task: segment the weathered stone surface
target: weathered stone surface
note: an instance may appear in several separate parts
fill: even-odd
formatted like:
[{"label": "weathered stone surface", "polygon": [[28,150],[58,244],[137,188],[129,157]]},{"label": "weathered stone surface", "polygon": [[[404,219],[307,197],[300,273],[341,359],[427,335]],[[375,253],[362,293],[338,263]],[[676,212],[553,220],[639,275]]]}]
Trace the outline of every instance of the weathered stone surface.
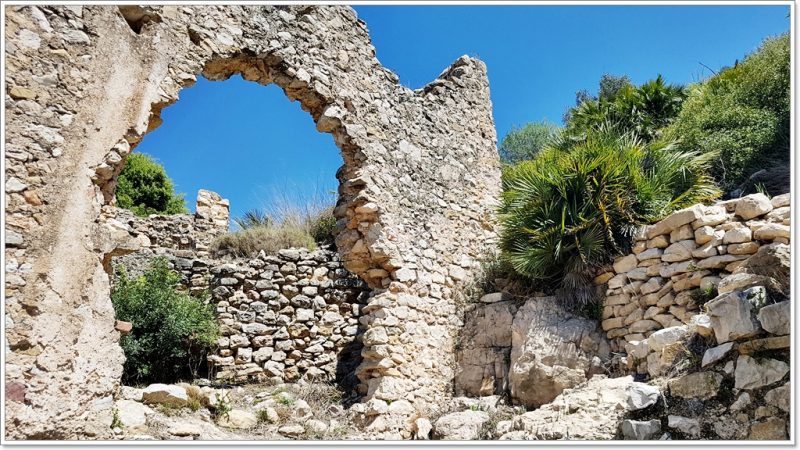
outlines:
[{"label": "weathered stone surface", "polygon": [[706,400],[716,396],[723,378],[720,374],[713,372],[695,372],[670,381],[669,384],[670,393],[674,396],[690,399],[695,399]]},{"label": "weathered stone surface", "polygon": [[735,214],[745,220],[749,220],[756,217],[763,215],[771,211],[773,208],[771,201],[764,194],[758,193],[740,198],[736,203]]},{"label": "weathered stone surface", "polygon": [[466,315],[464,327],[461,332],[462,346],[456,354],[456,358],[458,366],[455,377],[455,389],[456,395],[480,396],[505,393],[508,387],[508,362],[510,357],[512,342],[512,324],[517,308],[514,302],[504,301],[480,306]]},{"label": "weathered stone surface", "polygon": [[174,424],[168,429],[168,433],[172,435],[181,437],[190,436],[198,436],[202,434],[203,430],[199,425],[191,423],[179,422]]},{"label": "weathered stone surface", "polygon": [[693,438],[699,437],[701,430],[699,420],[675,415],[668,415],[668,427],[679,430],[682,433]]},{"label": "weathered stone surface", "polygon": [[733,342],[729,342],[718,346],[707,349],[703,356],[702,363],[702,367],[705,367],[709,365],[713,364],[722,359],[730,352],[733,346]]},{"label": "weathered stone surface", "polygon": [[150,404],[160,404],[176,406],[184,406],[188,400],[188,395],[185,389],[179,386],[162,384],[151,384],[142,391],[142,402]]},{"label": "weathered stone surface", "polygon": [[637,411],[648,407],[655,404],[658,400],[660,396],[660,390],[655,386],[637,382],[635,382],[628,385],[625,391],[627,395],[627,406],[630,411]]},{"label": "weathered stone surface", "polygon": [[445,415],[436,420],[433,430],[436,437],[445,440],[468,440],[477,439],[481,428],[490,418],[488,414],[482,411],[463,411]]},{"label": "weathered stone surface", "polygon": [[603,375],[597,375],[582,385],[566,390],[550,403],[514,418],[513,427],[517,434],[516,439],[535,440],[555,440],[562,439],[585,440],[609,440],[614,438],[618,431],[624,415],[627,411],[627,386],[634,382],[631,376],[608,378]]},{"label": "weathered stone surface", "polygon": [[647,421],[624,420],[621,426],[621,430],[624,440],[648,440],[653,438],[660,434],[661,430],[661,424],[660,420],[655,419]]},{"label": "weathered stone surface", "polygon": [[767,281],[767,277],[746,273],[735,273],[721,279],[717,286],[718,294],[724,294],[735,290],[744,289],[758,285],[764,285]]},{"label": "weathered stone surface", "polygon": [[734,292],[722,295],[707,303],[706,306],[718,344],[730,341],[754,336],[760,332],[761,328],[755,317],[755,313],[763,299],[754,291],[750,291]]},{"label": "weathered stone surface", "polygon": [[631,271],[637,267],[638,261],[636,255],[628,255],[618,259],[614,262],[613,267],[616,273],[625,273]]},{"label": "weathered stone surface", "polygon": [[767,392],[764,397],[765,404],[774,406],[785,412],[789,412],[791,406],[790,389],[790,385],[788,382],[782,386],[773,389]]},{"label": "weathered stone surface", "polygon": [[782,336],[775,336],[758,339],[753,339],[739,344],[738,350],[740,354],[753,354],[758,352],[770,350],[785,349],[789,348],[791,343],[790,335],[784,335]]},{"label": "weathered stone surface", "polygon": [[755,440],[785,440],[789,438],[786,429],[786,421],[776,417],[771,417],[766,420],[755,423],[750,427],[750,434],[748,435],[748,439]]},{"label": "weathered stone surface", "polygon": [[791,308],[789,300],[765,306],[759,310],[757,318],[763,329],[770,333],[778,335],[785,335],[789,334],[791,326]]},{"label": "weathered stone surface", "polygon": [[784,294],[788,295],[790,291],[790,277],[791,265],[790,246],[783,244],[771,244],[760,247],[758,251],[743,262],[736,271],[765,276],[775,280],[775,287]]},{"label": "weathered stone surface", "polygon": [[666,328],[653,332],[648,338],[649,347],[652,351],[659,352],[665,347],[667,346],[686,339],[689,333],[689,327],[684,325],[685,326],[679,326]]},{"label": "weathered stone surface", "polygon": [[142,431],[146,429],[146,414],[149,408],[146,406],[136,401],[130,400],[120,400],[116,402],[115,406],[117,410],[117,417],[125,429],[132,431]]},{"label": "weathered stone surface", "polygon": [[758,240],[774,240],[780,238],[790,238],[790,227],[786,225],[775,223],[768,223],[754,231],[753,237]]},{"label": "weathered stone surface", "polygon": [[735,377],[735,388],[740,389],[756,389],[779,381],[789,372],[789,365],[781,361],[767,358],[759,360],[746,355],[740,355],[736,362]]},{"label": "weathered stone surface", "polygon": [[667,247],[661,257],[662,261],[669,262],[678,262],[688,260],[692,258],[692,252],[698,247],[694,240],[685,240],[676,242]]},{"label": "weathered stone surface", "polygon": [[669,233],[673,230],[681,226],[692,222],[703,215],[700,204],[678,211],[657,223],[647,228],[646,235],[648,239],[652,239],[657,236],[662,234]]},{"label": "weathered stone surface", "polygon": [[509,387],[512,400],[517,404],[534,407],[547,403],[552,400],[564,390],[585,381],[590,370],[592,357],[597,355],[603,358],[608,357],[609,349],[604,337],[597,329],[596,323],[590,320],[575,316],[559,308],[553,299],[543,298],[529,299],[517,312],[512,323],[512,347],[510,356]]},{"label": "weathered stone surface", "polygon": [[257,417],[251,412],[239,409],[233,409],[226,414],[221,416],[217,421],[218,425],[229,428],[238,429],[248,429],[254,427],[258,422]]}]

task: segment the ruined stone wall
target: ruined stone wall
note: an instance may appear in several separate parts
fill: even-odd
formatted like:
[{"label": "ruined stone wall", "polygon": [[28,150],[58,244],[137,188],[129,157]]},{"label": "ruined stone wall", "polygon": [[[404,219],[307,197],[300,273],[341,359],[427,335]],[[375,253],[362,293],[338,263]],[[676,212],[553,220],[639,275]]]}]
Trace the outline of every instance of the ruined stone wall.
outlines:
[{"label": "ruined stone wall", "polygon": [[261,84],[275,83],[313,117],[319,131],[332,133],[345,163],[336,175],[340,181],[337,243],[346,267],[373,287],[373,295],[364,310],[364,361],[358,373],[367,397],[387,402],[405,397],[414,410],[397,412],[397,420],[371,418],[373,430],[409,436],[406,420],[418,411],[424,415],[449,394],[453,375],[453,336],[459,317],[451,298],[459,283],[468,281],[483,251],[495,238],[493,211],[500,188],[498,159],[485,64],[463,56],[428,85],[414,92],[398,84],[398,77],[379,64],[364,25],[349,7],[307,6],[89,6],[5,6],[6,76],[6,257],[14,271],[6,275],[6,382],[8,387],[5,425],[8,439],[107,436],[111,419],[111,400],[120,379],[123,357],[109,297],[109,259],[136,247],[110,210],[116,179],[130,150],[160,122],[160,110],[176,101],[181,88],[191,85],[199,74],[216,81],[238,74]]},{"label": "ruined stone wall", "polygon": [[661,335],[658,330],[676,328],[682,330],[681,335],[712,320],[714,315],[729,316],[730,320],[747,322],[750,318],[734,314],[736,309],[710,308],[716,299],[745,288],[761,285],[779,292],[787,289],[769,284],[766,277],[751,274],[750,263],[762,258],[758,250],[774,244],[788,244],[790,236],[790,196],[786,194],[769,199],[762,194],[753,194],[742,198],[721,202],[711,206],[698,205],[676,212],[659,222],[645,228],[637,238],[632,253],[616,260],[611,271],[598,277],[597,282],[607,283],[607,295],[604,301],[602,326],[612,344],[612,349],[630,355],[626,362],[630,370],[653,376],[664,375],[672,365],[677,349],[664,355],[661,344],[648,346],[648,339],[655,334]]},{"label": "ruined stone wall", "polygon": [[214,378],[223,381],[273,381],[279,383],[296,381],[301,378],[323,381],[337,381],[352,388],[355,384],[354,371],[360,359],[361,344],[357,339],[360,330],[359,317],[370,291],[364,282],[346,270],[334,250],[320,249],[310,252],[305,249],[286,249],[273,256],[262,255],[246,262],[219,264],[211,268],[212,303],[215,307],[221,330],[218,353],[209,357]]}]

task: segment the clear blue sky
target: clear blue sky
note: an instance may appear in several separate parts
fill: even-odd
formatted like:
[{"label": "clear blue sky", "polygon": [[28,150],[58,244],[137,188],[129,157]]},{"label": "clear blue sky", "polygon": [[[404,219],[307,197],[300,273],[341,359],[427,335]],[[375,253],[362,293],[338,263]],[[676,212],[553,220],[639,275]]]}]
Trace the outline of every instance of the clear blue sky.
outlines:
[{"label": "clear blue sky", "polygon": [[[403,85],[413,88],[423,87],[463,53],[481,58],[488,67],[496,127],[499,140],[514,126],[544,119],[559,124],[563,111],[574,102],[575,92],[583,88],[595,92],[601,74],[628,75],[637,85],[661,74],[670,82],[687,84],[711,74],[700,63],[717,70],[756,49],[763,39],[789,30],[788,6],[718,6],[356,6],[356,12],[367,24],[380,61],[398,74]],[[180,192],[186,192],[188,207],[193,210],[196,191],[201,188],[211,189],[230,199],[233,217],[249,209],[263,207],[278,191],[297,191],[302,195],[336,189],[335,171],[343,163],[330,135],[318,133],[310,116],[300,109],[298,102],[289,102],[277,86],[262,86],[236,78],[221,83],[204,80],[181,92],[179,102],[163,111],[164,124],[145,138],[136,150],[154,155],[166,168]]]}]

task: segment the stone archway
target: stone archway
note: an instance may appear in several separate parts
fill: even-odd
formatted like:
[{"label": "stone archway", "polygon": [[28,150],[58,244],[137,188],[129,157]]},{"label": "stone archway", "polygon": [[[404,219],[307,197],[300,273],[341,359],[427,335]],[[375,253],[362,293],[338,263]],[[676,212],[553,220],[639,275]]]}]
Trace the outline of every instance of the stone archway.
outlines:
[{"label": "stone archway", "polygon": [[335,214],[339,220],[337,243],[347,267],[375,290],[365,310],[364,362],[358,371],[367,399],[380,401],[408,400],[410,408],[395,408],[370,425],[376,431],[400,431],[408,436],[405,420],[416,412],[423,414],[449,395],[453,372],[453,333],[460,321],[452,291],[469,280],[485,247],[490,247],[495,239],[493,212],[499,189],[499,167],[485,65],[463,56],[426,87],[413,91],[399,85],[397,77],[379,64],[364,25],[348,7],[198,6],[130,7],[18,6],[5,8],[7,56],[6,191],[6,257],[12,270],[6,274],[6,428],[9,439],[106,436],[113,392],[118,385],[122,361],[103,260],[121,246],[125,237],[105,221],[114,179],[131,147],[160,122],[159,114],[199,72],[214,80],[237,74],[262,84],[275,83],[312,115],[319,131],[332,133],[346,163],[339,172],[340,197]]}]

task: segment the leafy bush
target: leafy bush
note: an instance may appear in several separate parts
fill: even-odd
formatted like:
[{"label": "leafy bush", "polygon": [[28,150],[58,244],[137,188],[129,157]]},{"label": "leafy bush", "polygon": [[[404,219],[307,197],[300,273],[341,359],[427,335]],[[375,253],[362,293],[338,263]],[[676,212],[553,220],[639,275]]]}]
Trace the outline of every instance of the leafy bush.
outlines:
[{"label": "leafy bush", "polygon": [[273,219],[263,212],[257,209],[252,210],[248,211],[241,217],[233,220],[240,228],[245,229],[261,226],[268,227],[273,225]]},{"label": "leafy bush", "polygon": [[151,214],[179,214],[187,212],[183,195],[174,193],[174,186],[161,164],[148,155],[140,153],[132,153],[127,157],[125,165],[118,178],[116,192],[117,206],[133,211],[136,215],[145,216]]},{"label": "leafy bush", "polygon": [[212,243],[211,250],[218,255],[228,255],[244,257],[250,257],[263,250],[268,254],[275,254],[279,250],[294,247],[304,247],[310,250],[316,249],[316,242],[306,229],[289,225],[275,226],[258,226],[237,231],[219,237]]},{"label": "leafy bush", "polygon": [[593,269],[608,262],[613,255],[622,253],[628,246],[635,226],[656,220],[675,210],[717,197],[720,193],[706,172],[713,155],[676,151],[671,144],[660,142],[645,143],[628,135],[620,136],[601,126],[599,131],[581,137],[567,136],[539,154],[536,159],[506,168],[503,174],[504,191],[500,211],[501,231],[501,247],[504,257],[518,273],[543,283],[559,283],[563,295],[572,295],[580,306],[592,301],[594,291],[590,284]]},{"label": "leafy bush", "polygon": [[514,164],[526,160],[532,159],[548,144],[557,137],[561,130],[559,127],[545,122],[538,123],[530,123],[520,128],[514,128],[505,136],[499,148],[500,157],[503,162],[509,164]]},{"label": "leafy bush", "polygon": [[[692,87],[689,96],[675,122],[666,131],[666,135],[678,141],[679,148],[719,153],[710,171],[724,190],[729,191],[740,188],[743,193],[754,192],[758,179],[748,180],[751,176],[760,172],[761,178],[770,182],[764,184],[773,195],[789,191],[789,172],[781,169],[789,164],[790,83],[790,43],[788,33],[778,37],[766,40],[756,52],[747,56],[744,61]],[[770,172],[766,177],[762,171]]]},{"label": "leafy bush", "polygon": [[626,77],[614,77],[607,79],[607,74],[601,81],[600,98],[585,98],[566,114],[567,130],[573,134],[587,133],[600,127],[611,125],[621,133],[633,133],[642,140],[649,141],[656,139],[661,135],[661,129],[673,121],[680,111],[686,95],[685,90],[682,86],[665,83],[661,76],[638,87],[632,85]]},{"label": "leafy bush", "polygon": [[328,245],[334,244],[334,233],[337,220],[333,214],[333,207],[324,210],[314,217],[311,218],[309,225],[309,232],[316,243]]},{"label": "leafy bush", "polygon": [[123,267],[118,267],[114,289],[111,296],[117,319],[133,323],[133,330],[127,335],[122,337],[120,342],[126,357],[123,374],[123,383],[171,382],[194,375],[198,367],[205,362],[205,354],[215,343],[218,336],[218,328],[211,307],[188,295],[175,291],[180,276],[171,270],[166,259],[160,257],[154,259],[144,275],[135,279],[129,278]]}]

